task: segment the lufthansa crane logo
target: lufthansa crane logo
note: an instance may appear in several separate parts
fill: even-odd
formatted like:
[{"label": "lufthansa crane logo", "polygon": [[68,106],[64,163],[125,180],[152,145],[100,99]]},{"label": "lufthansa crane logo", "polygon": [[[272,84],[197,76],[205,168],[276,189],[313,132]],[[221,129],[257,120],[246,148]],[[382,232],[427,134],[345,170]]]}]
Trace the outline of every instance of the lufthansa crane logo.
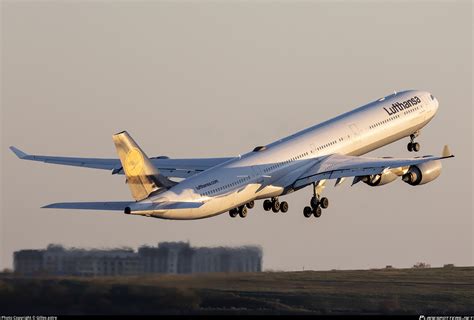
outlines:
[{"label": "lufthansa crane logo", "polygon": [[140,151],[136,148],[133,148],[128,152],[126,156],[125,167],[126,172],[130,175],[135,176],[140,174],[143,168],[144,164],[143,156]]}]

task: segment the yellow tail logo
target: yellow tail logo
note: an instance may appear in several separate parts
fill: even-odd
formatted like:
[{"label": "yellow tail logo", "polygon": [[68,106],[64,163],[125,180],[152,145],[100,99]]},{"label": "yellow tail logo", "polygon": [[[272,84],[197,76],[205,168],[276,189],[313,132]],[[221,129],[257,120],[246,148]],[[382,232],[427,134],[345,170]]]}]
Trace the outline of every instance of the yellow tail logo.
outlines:
[{"label": "yellow tail logo", "polygon": [[138,201],[145,199],[152,193],[161,189],[168,189],[177,183],[160,174],[157,168],[152,164],[150,160],[128,133],[124,131],[117,134],[113,135],[113,140],[129,185],[133,198]]}]

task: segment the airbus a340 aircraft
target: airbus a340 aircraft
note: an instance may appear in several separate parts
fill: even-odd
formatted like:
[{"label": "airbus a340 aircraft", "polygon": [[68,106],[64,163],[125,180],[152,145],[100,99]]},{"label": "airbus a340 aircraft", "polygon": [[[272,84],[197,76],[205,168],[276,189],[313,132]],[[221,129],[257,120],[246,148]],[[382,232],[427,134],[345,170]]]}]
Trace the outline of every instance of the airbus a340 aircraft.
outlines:
[{"label": "airbus a340 aircraft", "polygon": [[[200,219],[214,216],[228,211],[231,217],[246,217],[248,209],[254,208],[254,200],[264,199],[263,206],[266,211],[288,212],[288,202],[279,202],[280,197],[311,185],[313,196],[303,211],[305,217],[320,217],[322,210],[328,208],[329,200],[321,195],[327,180],[335,180],[335,186],[339,185],[347,178],[353,178],[352,185],[361,181],[370,186],[381,186],[400,178],[413,187],[433,181],[441,174],[441,159],[453,157],[446,145],[441,156],[429,156],[410,158],[368,158],[361,155],[406,137],[410,137],[407,150],[418,152],[421,146],[415,140],[422,128],[435,117],[439,104],[436,98],[428,92],[410,90],[390,95],[280,140],[264,146],[259,146],[246,154],[227,158],[171,159],[164,157],[148,158],[126,131],[112,135],[120,159],[79,158],[29,155],[14,147],[10,149],[21,159],[57,164],[109,170],[114,174],[124,174],[132,195],[135,201],[111,202],[54,203],[43,208],[114,210],[129,214],[168,219]],[[182,178],[179,182],[169,178]]]}]

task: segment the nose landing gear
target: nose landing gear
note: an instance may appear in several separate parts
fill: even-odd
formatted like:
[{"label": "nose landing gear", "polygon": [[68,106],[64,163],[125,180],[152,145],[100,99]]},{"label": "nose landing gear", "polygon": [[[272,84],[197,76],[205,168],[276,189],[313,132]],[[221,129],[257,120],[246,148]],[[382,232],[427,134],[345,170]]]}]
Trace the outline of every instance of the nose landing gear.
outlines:
[{"label": "nose landing gear", "polygon": [[418,137],[420,133],[421,132],[417,131],[416,132],[410,135],[410,141],[407,145],[407,150],[410,152],[415,151],[413,152],[418,152],[420,149],[420,145],[419,143],[414,141],[416,137]]}]

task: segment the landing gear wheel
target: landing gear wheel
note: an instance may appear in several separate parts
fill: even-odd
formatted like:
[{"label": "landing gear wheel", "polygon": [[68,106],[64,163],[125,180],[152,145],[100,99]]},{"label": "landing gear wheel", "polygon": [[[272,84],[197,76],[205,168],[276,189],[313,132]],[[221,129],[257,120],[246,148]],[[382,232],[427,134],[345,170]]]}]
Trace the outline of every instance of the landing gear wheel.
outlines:
[{"label": "landing gear wheel", "polygon": [[324,209],[328,208],[329,204],[329,202],[328,198],[324,197],[322,199],[321,197],[320,204],[321,208]]},{"label": "landing gear wheel", "polygon": [[229,212],[229,214],[231,218],[235,218],[238,214],[238,210],[234,208],[235,209],[231,209]]},{"label": "landing gear wheel", "polygon": [[284,201],[280,203],[280,209],[282,213],[286,213],[287,212],[289,207],[287,202],[285,201]]},{"label": "landing gear wheel", "polygon": [[329,201],[326,197],[321,197],[321,193],[324,188],[324,180],[321,181],[313,182],[313,196],[311,199],[310,203],[311,207],[306,207],[311,210],[310,211],[305,208],[305,217],[307,213],[309,215],[314,215],[317,219],[321,216],[323,208],[326,209],[329,205]]},{"label": "landing gear wheel", "polygon": [[316,218],[319,218],[321,216],[322,212],[321,206],[320,208],[319,206],[313,210],[313,213]]},{"label": "landing gear wheel", "polygon": [[410,141],[407,146],[408,151],[410,152],[415,151],[413,152],[418,152],[420,149],[420,144],[416,142],[415,143],[415,138],[419,136],[421,132],[417,131],[416,132],[410,135]]},{"label": "landing gear wheel", "polygon": [[318,201],[317,197],[313,196],[311,199],[310,204],[313,209],[317,207],[319,205],[319,201]]},{"label": "landing gear wheel", "polygon": [[245,218],[247,216],[247,212],[248,212],[247,208],[244,204],[244,206],[241,206],[239,209],[239,214],[241,218]]},{"label": "landing gear wheel", "polygon": [[274,201],[272,204],[272,210],[275,214],[276,213],[280,211],[280,205],[279,201]]},{"label": "landing gear wheel", "polygon": [[254,201],[251,201],[246,204],[247,208],[252,209],[254,207],[255,203]]},{"label": "landing gear wheel", "polygon": [[272,208],[272,202],[269,200],[265,200],[263,204],[263,207],[265,211],[270,211]]},{"label": "landing gear wheel", "polygon": [[412,149],[414,152],[418,152],[420,149],[420,144],[416,142],[412,144]]},{"label": "landing gear wheel", "polygon": [[312,208],[308,206],[304,208],[303,213],[306,218],[307,218],[311,217],[312,213],[313,215]]}]

